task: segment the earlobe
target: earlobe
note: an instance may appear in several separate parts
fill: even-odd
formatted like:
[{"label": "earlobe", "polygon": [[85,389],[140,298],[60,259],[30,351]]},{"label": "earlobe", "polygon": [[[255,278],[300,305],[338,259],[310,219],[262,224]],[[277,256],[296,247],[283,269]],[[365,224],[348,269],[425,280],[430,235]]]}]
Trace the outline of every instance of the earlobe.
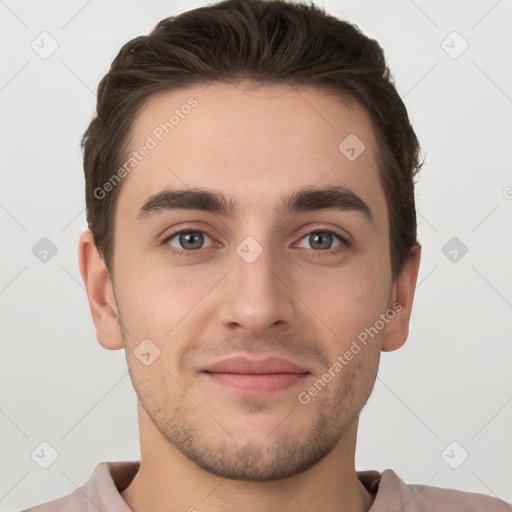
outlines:
[{"label": "earlobe", "polygon": [[96,246],[92,232],[88,230],[81,234],[78,247],[79,267],[85,287],[93,321],[96,328],[98,342],[106,349],[115,350],[123,348],[123,342],[116,301],[114,296],[112,284],[108,270]]},{"label": "earlobe", "polygon": [[394,317],[387,326],[383,337],[382,346],[382,351],[392,351],[401,347],[407,339],[409,331],[409,325],[413,302],[421,256],[421,246],[418,244],[413,247],[411,256],[408,261],[404,264],[403,270],[394,283],[393,298],[392,304],[395,303],[401,305],[395,308],[396,313]]}]

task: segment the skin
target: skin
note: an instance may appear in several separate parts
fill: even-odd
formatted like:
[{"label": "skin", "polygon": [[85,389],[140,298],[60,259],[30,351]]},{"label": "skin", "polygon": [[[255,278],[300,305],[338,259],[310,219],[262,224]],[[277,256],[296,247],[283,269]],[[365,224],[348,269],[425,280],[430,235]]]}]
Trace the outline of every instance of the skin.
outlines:
[{"label": "skin", "polygon": [[[78,258],[100,344],[108,350],[125,349],[130,376],[137,394],[142,466],[131,483],[120,495],[133,510],[184,511],[194,507],[200,511],[368,511],[374,499],[357,479],[354,462],[359,414],[373,389],[381,351],[396,350],[406,341],[420,258],[418,245],[397,280],[392,281],[386,199],[378,177],[376,144],[369,115],[357,102],[311,88],[295,89],[287,85],[261,85],[251,88],[217,83],[153,95],[133,121],[131,146],[138,149],[156,126],[193,96],[199,103],[124,179],[117,204],[112,277],[107,270],[89,231],[81,234]],[[208,380],[199,369],[227,356],[243,354],[258,358],[273,354],[295,362],[310,372],[299,384],[270,394],[249,396]],[[239,202],[242,214],[238,219],[196,210],[164,211],[141,222],[136,220],[138,210],[151,195],[168,187],[186,188],[194,186],[219,191]],[[357,194],[371,208],[373,224],[359,211],[316,210],[280,216],[275,212],[283,194],[311,186],[342,185]],[[308,404],[301,404],[296,397],[319,379],[365,328],[371,327],[396,300],[403,308]],[[163,244],[163,238],[183,228],[206,233],[202,248],[190,256],[174,255],[165,247],[192,251],[176,237]],[[309,235],[313,230],[338,230],[353,243],[346,247],[334,236],[329,249],[318,248]],[[353,132],[367,147],[358,158],[351,162],[337,149],[340,142]],[[148,337],[160,349],[160,356],[146,367],[133,352]],[[235,250],[247,236],[252,236],[264,251],[249,264]]]}]

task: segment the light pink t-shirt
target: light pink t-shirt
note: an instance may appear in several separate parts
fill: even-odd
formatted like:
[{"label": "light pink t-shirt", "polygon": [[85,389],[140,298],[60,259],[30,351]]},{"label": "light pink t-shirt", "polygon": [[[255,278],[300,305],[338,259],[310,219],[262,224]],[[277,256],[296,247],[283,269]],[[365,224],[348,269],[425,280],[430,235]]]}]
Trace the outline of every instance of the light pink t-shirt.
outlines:
[{"label": "light pink t-shirt", "polygon": [[[380,473],[374,470],[357,472],[358,478],[368,491],[377,496],[369,512],[508,512],[512,512],[512,506],[499,499],[485,495],[429,486],[405,484],[390,468]],[[139,469],[140,461],[120,461],[118,462],[103,462],[97,465],[90,480],[69,495],[50,502],[29,508],[21,512],[132,512],[119,493],[127,487]]]}]

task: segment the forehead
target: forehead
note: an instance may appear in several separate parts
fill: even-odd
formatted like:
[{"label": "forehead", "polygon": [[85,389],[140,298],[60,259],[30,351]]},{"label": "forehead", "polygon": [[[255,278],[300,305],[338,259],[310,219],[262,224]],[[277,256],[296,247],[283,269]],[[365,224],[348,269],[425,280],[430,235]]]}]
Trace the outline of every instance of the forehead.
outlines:
[{"label": "forehead", "polygon": [[378,178],[377,151],[371,119],[365,109],[357,102],[324,89],[278,85],[237,86],[223,83],[212,84],[159,93],[149,98],[132,123],[130,141],[130,153],[137,152],[136,159],[126,175],[118,206],[125,216],[135,217],[136,211],[148,197],[168,187],[203,187],[222,191],[226,196],[236,198],[241,207],[266,203],[298,188],[310,186],[342,185],[367,198],[377,210],[385,208],[385,201]]}]

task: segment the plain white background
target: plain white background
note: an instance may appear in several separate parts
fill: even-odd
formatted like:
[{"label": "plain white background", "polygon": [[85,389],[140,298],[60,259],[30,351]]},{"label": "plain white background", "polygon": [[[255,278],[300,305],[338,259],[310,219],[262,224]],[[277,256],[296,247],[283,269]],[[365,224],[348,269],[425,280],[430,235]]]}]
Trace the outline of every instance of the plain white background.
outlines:
[{"label": "plain white background", "polygon": [[[323,1],[326,11],[355,23],[383,46],[427,161],[417,180],[417,205],[423,254],[408,343],[399,351],[383,354],[375,390],[362,414],[356,461],[357,470],[393,468],[404,481],[490,494],[512,502],[512,378],[510,370],[512,355],[512,176],[509,151],[512,128],[512,2],[504,0],[460,1]],[[127,370],[124,351],[106,351],[97,342],[77,264],[77,237],[86,228],[83,175],[79,141],[95,109],[95,88],[123,43],[140,34],[146,34],[163,18],[205,4],[201,1],[132,1],[80,0],[53,2],[0,0],[0,130],[2,186],[0,193],[0,218],[3,243],[0,288],[2,331],[0,366],[0,510],[14,511],[66,495],[89,479],[98,462],[140,459],[135,396]],[[49,443],[59,456],[46,470],[34,461],[43,441]],[[31,250],[45,236],[58,250],[45,264]],[[451,245],[443,249],[453,236],[468,250],[454,262]],[[50,51],[53,38],[59,47],[45,60],[31,47],[32,41],[42,46]]]}]

